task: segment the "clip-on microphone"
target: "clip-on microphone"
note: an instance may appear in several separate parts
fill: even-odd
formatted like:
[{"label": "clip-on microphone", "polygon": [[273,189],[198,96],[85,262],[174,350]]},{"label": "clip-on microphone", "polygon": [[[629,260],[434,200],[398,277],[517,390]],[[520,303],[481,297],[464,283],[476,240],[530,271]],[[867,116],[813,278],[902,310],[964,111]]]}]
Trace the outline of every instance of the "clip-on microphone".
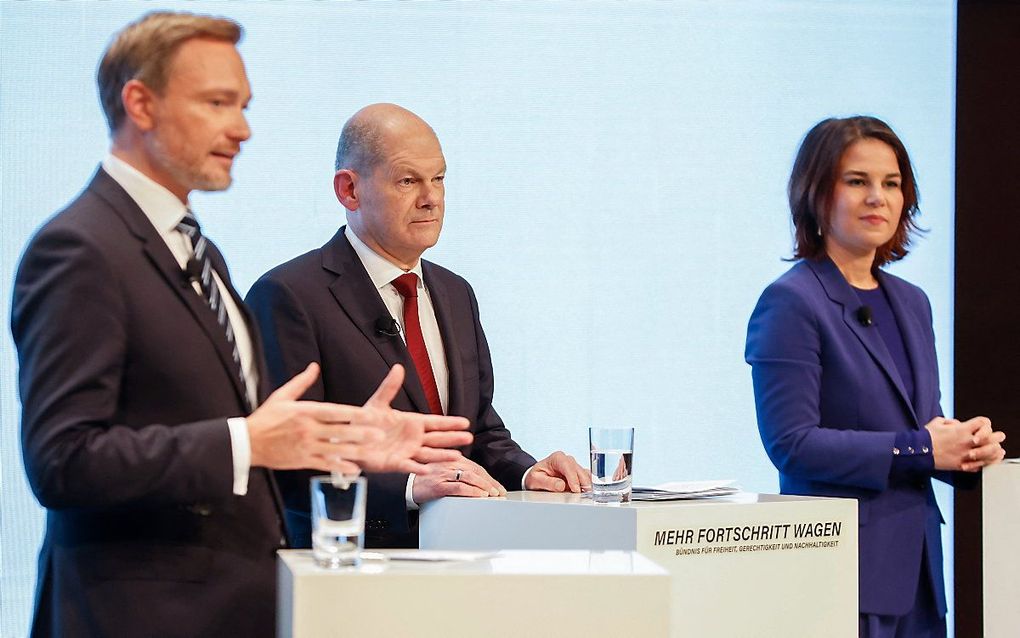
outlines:
[{"label": "clip-on microphone", "polygon": [[389,315],[376,319],[374,326],[376,334],[380,336],[393,337],[399,336],[400,331],[400,327],[397,321]]}]

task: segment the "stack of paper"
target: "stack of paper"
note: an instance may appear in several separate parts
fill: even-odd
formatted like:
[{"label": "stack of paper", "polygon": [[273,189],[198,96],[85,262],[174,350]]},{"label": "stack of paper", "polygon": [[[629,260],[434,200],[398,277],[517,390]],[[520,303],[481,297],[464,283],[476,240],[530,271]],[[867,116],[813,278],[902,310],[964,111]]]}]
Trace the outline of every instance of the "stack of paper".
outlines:
[{"label": "stack of paper", "polygon": [[676,482],[669,482],[650,487],[632,487],[632,500],[640,501],[681,500],[706,498],[731,495],[739,492],[740,488],[734,480],[708,480],[706,481]]}]

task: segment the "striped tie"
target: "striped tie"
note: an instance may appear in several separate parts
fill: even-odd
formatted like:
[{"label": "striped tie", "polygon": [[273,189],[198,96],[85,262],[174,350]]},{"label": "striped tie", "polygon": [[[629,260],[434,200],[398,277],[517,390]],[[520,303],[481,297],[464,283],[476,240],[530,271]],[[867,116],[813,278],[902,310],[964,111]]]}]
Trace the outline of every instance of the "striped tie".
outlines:
[{"label": "striped tie", "polygon": [[185,270],[193,276],[196,274],[202,290],[202,295],[208,306],[213,312],[231,350],[235,373],[239,379],[244,390],[244,402],[250,412],[253,408],[249,399],[248,384],[242,368],[239,351],[220,290],[213,277],[213,269],[208,253],[208,242],[202,234],[198,223],[192,212],[188,210],[175,229],[189,237],[193,248],[193,256],[189,261]]}]

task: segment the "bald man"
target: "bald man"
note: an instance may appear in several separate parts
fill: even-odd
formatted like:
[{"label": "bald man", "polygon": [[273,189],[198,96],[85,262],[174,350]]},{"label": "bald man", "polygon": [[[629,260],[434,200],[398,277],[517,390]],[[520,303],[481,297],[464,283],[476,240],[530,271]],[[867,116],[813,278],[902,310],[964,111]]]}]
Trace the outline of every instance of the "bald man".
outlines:
[{"label": "bald man", "polygon": [[[258,280],[246,297],[265,336],[267,359],[273,379],[280,384],[313,361],[323,370],[304,398],[349,403],[364,402],[394,363],[402,363],[409,372],[393,406],[399,409],[468,417],[475,442],[463,451],[464,459],[429,464],[427,470],[414,474],[370,474],[366,544],[377,547],[413,547],[417,545],[416,512],[419,504],[445,496],[490,497],[521,489],[580,492],[590,486],[590,475],[569,456],[559,451],[538,462],[517,445],[492,405],[493,375],[489,349],[480,323],[477,301],[469,283],[452,272],[420,257],[438,242],[443,223],[446,163],[439,140],[431,127],[414,113],[393,104],[375,104],[358,111],[343,127],[338,146],[333,190],[346,211],[347,224],[324,245],[275,268]],[[280,477],[292,542],[302,547],[310,544],[308,472],[287,472]]]}]

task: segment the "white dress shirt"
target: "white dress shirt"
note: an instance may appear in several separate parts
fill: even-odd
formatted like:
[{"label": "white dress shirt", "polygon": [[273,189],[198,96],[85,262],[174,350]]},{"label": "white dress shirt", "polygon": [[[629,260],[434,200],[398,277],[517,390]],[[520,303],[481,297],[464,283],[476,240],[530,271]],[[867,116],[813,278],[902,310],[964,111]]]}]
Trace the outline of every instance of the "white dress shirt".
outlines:
[{"label": "white dress shirt", "polygon": [[351,227],[347,226],[345,230],[345,236],[351,244],[380,295],[390,314],[400,324],[400,336],[406,344],[403,314],[404,300],[391,281],[410,271],[418,276],[418,312],[421,329],[440,397],[442,407],[444,414],[448,409],[449,385],[449,372],[442,338],[438,325],[433,304],[423,278],[420,258],[411,270],[405,271],[378,254],[357,237]]},{"label": "white dress shirt", "polygon": [[[345,230],[345,236],[355,251],[391,315],[400,324],[400,337],[406,342],[403,315],[404,300],[391,281],[408,272],[414,272],[418,277],[418,312],[421,329],[438,390],[444,414],[448,411],[449,385],[449,371],[442,339],[436,318],[434,307],[423,278],[420,258],[410,271],[405,271],[377,253],[364,243],[348,225]],[[413,483],[416,475],[412,473],[409,477],[405,491],[405,501],[408,509],[419,509],[413,499]]]},{"label": "white dress shirt", "polygon": [[[102,167],[127,193],[139,207],[155,228],[183,270],[187,262],[193,256],[193,248],[189,237],[176,229],[188,207],[171,192],[126,162],[111,154],[102,160]],[[248,397],[251,405],[257,405],[258,372],[255,367],[252,342],[246,322],[228,290],[217,273],[213,270],[213,276],[227,311],[228,318],[233,330],[243,373],[248,387]],[[233,494],[246,495],[250,468],[251,451],[246,419],[240,417],[226,419],[231,441],[233,469]],[[202,294],[200,285],[193,281],[193,287],[197,294]]]},{"label": "white dress shirt", "polygon": [[[448,411],[449,381],[449,372],[442,340],[435,314],[434,307],[423,279],[420,259],[410,271],[405,271],[377,253],[365,244],[348,225],[345,230],[345,236],[351,244],[377,289],[391,315],[401,326],[400,336],[405,341],[403,321],[403,298],[391,282],[406,272],[413,272],[418,275],[418,304],[419,318],[426,347],[438,388],[444,413]],[[419,509],[413,499],[413,482],[416,475],[412,473],[409,477],[405,493],[405,501],[409,509]],[[521,479],[521,490],[526,489],[526,480],[533,467],[527,470]]]}]

